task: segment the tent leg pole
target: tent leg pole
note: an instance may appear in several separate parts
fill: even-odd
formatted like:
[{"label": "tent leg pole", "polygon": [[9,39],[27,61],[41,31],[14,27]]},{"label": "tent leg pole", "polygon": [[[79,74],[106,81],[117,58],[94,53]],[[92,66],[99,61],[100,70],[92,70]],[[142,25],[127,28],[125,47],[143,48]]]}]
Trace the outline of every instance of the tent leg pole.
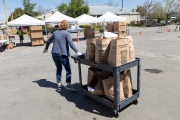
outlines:
[{"label": "tent leg pole", "polygon": [[47,39],[47,33],[46,22],[45,25],[46,37]]}]

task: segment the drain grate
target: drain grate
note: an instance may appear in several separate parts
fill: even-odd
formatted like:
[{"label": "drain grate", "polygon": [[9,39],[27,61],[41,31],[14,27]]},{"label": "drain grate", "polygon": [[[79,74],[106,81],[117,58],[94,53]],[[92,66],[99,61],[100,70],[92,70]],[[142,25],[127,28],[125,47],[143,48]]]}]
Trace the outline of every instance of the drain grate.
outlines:
[{"label": "drain grate", "polygon": [[145,69],[144,71],[151,73],[159,74],[160,73],[164,71],[157,69]]}]

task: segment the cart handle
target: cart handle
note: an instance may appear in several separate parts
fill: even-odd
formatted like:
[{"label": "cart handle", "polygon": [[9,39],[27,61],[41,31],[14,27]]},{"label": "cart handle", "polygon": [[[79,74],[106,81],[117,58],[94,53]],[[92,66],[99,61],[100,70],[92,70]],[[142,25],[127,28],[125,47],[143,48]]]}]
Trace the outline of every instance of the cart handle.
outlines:
[{"label": "cart handle", "polygon": [[90,66],[98,67],[98,65],[93,63],[94,62],[90,62]]}]

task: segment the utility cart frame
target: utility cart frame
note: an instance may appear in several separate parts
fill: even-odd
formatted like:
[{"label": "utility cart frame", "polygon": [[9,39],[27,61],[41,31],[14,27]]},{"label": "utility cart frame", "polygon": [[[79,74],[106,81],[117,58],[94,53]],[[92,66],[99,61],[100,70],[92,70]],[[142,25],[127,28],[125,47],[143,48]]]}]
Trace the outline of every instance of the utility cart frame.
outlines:
[{"label": "utility cart frame", "polygon": [[[81,56],[75,55],[70,57],[73,59],[74,59],[75,63],[78,63],[79,76],[79,80],[82,92],[83,92],[83,97],[85,98],[89,97],[96,100],[97,101],[113,109],[113,114],[117,117],[119,116],[118,112],[124,108],[126,106],[132,103],[136,104],[138,103],[137,98],[139,98],[140,92],[140,60],[141,59],[137,58],[133,61],[130,62],[126,64],[120,65],[122,66],[117,66],[106,64],[101,63],[93,61],[92,61],[85,59],[85,55],[79,55]],[[93,67],[106,71],[112,72],[113,73],[114,81],[114,102],[110,101],[105,98],[103,98],[99,96],[94,95],[90,92],[87,89],[87,85],[83,85],[82,82],[81,64],[82,64]],[[120,80],[120,72],[124,71],[125,70],[129,69],[136,66],[137,66],[137,89],[134,89],[133,87],[133,94],[131,97],[127,98],[124,100],[120,102],[120,88],[119,84]]]}]

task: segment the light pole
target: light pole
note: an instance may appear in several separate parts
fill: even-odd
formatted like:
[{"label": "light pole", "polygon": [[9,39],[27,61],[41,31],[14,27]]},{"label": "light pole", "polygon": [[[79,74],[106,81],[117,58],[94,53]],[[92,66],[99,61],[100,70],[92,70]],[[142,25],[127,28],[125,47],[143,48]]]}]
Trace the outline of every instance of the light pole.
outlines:
[{"label": "light pole", "polygon": [[123,0],[122,1],[122,9],[123,7]]},{"label": "light pole", "polygon": [[2,0],[4,8],[4,12],[6,17],[6,24],[8,21],[8,17],[6,11],[6,7],[5,0]]}]

